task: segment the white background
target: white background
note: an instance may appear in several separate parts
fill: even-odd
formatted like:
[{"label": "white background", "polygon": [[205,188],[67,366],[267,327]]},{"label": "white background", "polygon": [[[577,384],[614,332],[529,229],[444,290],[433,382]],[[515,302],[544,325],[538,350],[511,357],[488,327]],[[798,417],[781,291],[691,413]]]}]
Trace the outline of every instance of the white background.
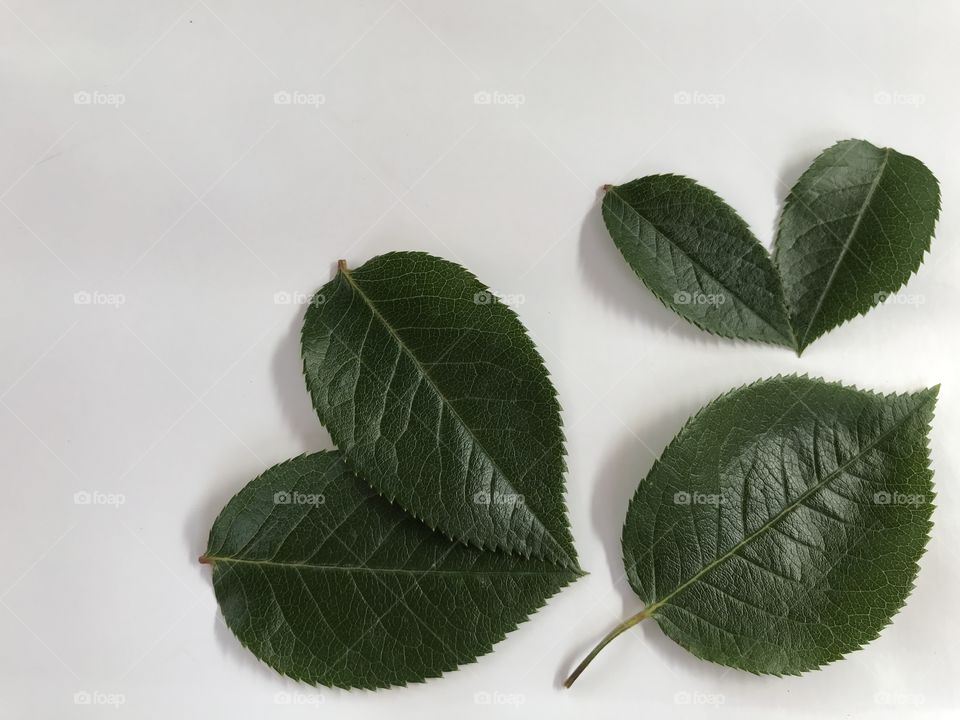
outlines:
[{"label": "white background", "polygon": [[[808,717],[954,717],[958,706],[957,435],[960,431],[958,202],[957,79],[960,8],[952,2],[638,2],[634,0],[262,2],[1,1],[0,6],[0,259],[2,496],[0,507],[0,716],[5,717],[423,717]],[[480,662],[423,685],[379,693],[315,690],[286,681],[243,649],[220,621],[207,567],[196,564],[217,511],[242,485],[272,463],[331,444],[312,412],[299,371],[299,297],[327,282],[338,257],[356,265],[393,248],[425,250],[460,262],[500,293],[522,296],[519,313],[545,357],[563,402],[569,454],[568,503],[586,577],[567,589]],[[699,661],[647,624],[612,643],[570,692],[558,683],[600,635],[640,606],[623,580],[618,541],[627,501],[659,452],[694,410],[732,386],[781,372],[803,372],[889,392],[943,383],[931,444],[939,496],[935,527],[914,594],[880,638],[842,662],[800,678],[757,677]],[[921,157],[942,181],[944,208],[930,256],[898,298],[820,339],[799,360],[786,350],[714,339],[679,321],[650,295],[620,259],[598,216],[597,189],[653,172],[690,174],[728,199],[767,245],[786,190],[821,149],[846,137],[860,137]],[[499,93],[492,104],[475,104],[477,92]],[[273,101],[283,91],[303,93],[287,105]],[[90,505],[76,504],[76,492],[98,493]],[[92,693],[92,706],[75,705],[77,692]]]}]

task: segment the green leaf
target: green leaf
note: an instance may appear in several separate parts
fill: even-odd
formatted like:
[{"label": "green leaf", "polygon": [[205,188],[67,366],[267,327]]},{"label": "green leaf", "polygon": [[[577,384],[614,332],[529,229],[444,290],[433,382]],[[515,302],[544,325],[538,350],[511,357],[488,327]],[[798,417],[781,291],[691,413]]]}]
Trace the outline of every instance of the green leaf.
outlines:
[{"label": "green leaf", "polygon": [[309,683],[348,688],[372,688],[418,682],[476,660],[579,573],[547,562],[481,551],[447,540],[374,493],[370,487],[350,473],[337,453],[322,452],[281,463],[251,482],[226,505],[212,527],[207,551],[200,561],[212,564],[215,593],[226,623],[244,646],[280,673]]},{"label": "green leaf", "polygon": [[463,267],[425,253],[397,252],[380,256],[351,271],[342,263],[335,279],[319,290],[305,317],[301,344],[306,379],[317,413],[352,468],[384,496],[447,536],[482,547],[550,560],[578,570],[563,497],[564,452],[559,405],[542,360],[515,314]]},{"label": "green leaf", "polygon": [[907,599],[930,531],[933,493],[926,438],[934,409],[937,387],[912,394],[883,396],[803,377],[773,378],[736,390],[710,403],[687,423],[641,483],[629,507],[623,532],[624,563],[631,586],[647,607],[613,631],[571,677],[570,683],[606,642],[644,618],[653,618],[667,635],[700,658],[757,673],[798,674],[836,660],[875,638]]},{"label": "green leaf", "polygon": [[921,161],[888,148],[879,148],[863,140],[845,140],[824,151],[802,175],[786,200],[775,245],[775,260],[781,275],[799,352],[824,333],[867,310],[901,287],[919,267],[929,246],[941,205],[938,181]]},{"label": "green leaf", "polygon": [[665,305],[696,326],[718,335],[794,347],[780,280],[767,252],[737,213],[713,192],[689,178],[673,175],[652,175],[608,189],[602,203],[602,214],[609,233],[626,260],[643,282]]}]

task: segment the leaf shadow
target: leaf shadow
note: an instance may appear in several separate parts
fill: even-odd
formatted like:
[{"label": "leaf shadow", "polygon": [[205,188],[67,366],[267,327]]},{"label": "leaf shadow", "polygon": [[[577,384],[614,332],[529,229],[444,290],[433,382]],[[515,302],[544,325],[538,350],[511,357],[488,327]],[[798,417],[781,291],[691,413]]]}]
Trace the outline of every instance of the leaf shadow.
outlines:
[{"label": "leaf shadow", "polygon": [[[243,487],[245,481],[241,479],[236,482],[226,482],[218,484],[208,492],[204,501],[195,507],[188,517],[184,527],[186,541],[190,554],[188,560],[199,574],[204,584],[209,586],[212,593],[211,570],[209,565],[199,563],[198,559],[206,550],[207,544],[206,540],[214,521],[228,501]],[[275,674],[242,646],[228,629],[217,606],[213,619],[215,640],[224,660],[249,669],[255,668],[266,676]]]},{"label": "leaf shadow", "polygon": [[301,357],[300,333],[308,305],[304,305],[296,314],[287,333],[278,344],[273,357],[271,367],[276,392],[289,428],[299,439],[301,445],[309,451],[328,449],[333,447],[328,435],[316,415],[303,375],[303,363]]},{"label": "leaf shadow", "polygon": [[777,183],[774,189],[774,195],[777,205],[777,211],[774,218],[771,233],[768,240],[763,243],[770,249],[774,248],[774,243],[785,203],[790,191],[799,179],[803,172],[807,170],[814,160],[823,150],[818,151],[797,153],[787,162],[782,165],[777,177]]},{"label": "leaf shadow", "polygon": [[216,614],[213,619],[214,625],[214,636],[223,658],[248,671],[260,676],[274,684],[278,681],[285,681],[295,687],[303,687],[307,684],[302,685],[281,675],[259,659],[250,651],[246,649],[228,627],[218,607]]},{"label": "leaf shadow", "polygon": [[[306,305],[293,318],[289,330],[277,345],[271,361],[274,385],[286,423],[299,440],[298,444],[307,452],[332,449],[333,444],[315,413],[303,378],[300,348],[300,330],[306,310]],[[216,518],[228,502],[245,484],[267,468],[257,466],[251,468],[249,473],[217,484],[207,495],[206,499],[189,514],[183,528],[191,556],[189,560],[203,577],[204,583],[210,585],[211,568],[196,561],[206,549],[206,539]],[[303,686],[295,681],[281,676],[245,648],[228,628],[218,607],[213,618],[215,639],[224,659],[275,682],[278,678],[295,686]]]},{"label": "leaf shadow", "polygon": [[592,295],[606,308],[613,309],[633,323],[643,323],[663,334],[678,335],[702,345],[716,346],[720,344],[720,339],[695,327],[663,305],[643,283],[626,262],[610,237],[602,218],[601,204],[598,200],[586,215],[581,229],[579,249],[580,264]]},{"label": "leaf shadow", "polygon": [[638,599],[627,582],[622,558],[621,533],[628,505],[640,483],[650,471],[659,455],[697,408],[696,404],[672,406],[655,417],[647,417],[643,424],[631,423],[600,467],[594,480],[595,491],[591,507],[591,517],[594,531],[602,538],[610,578],[623,601],[624,611],[639,610]]},{"label": "leaf shadow", "polygon": [[[610,579],[622,602],[622,620],[640,611],[643,605],[628,583],[622,558],[621,535],[628,504],[642,480],[648,474],[658,456],[691,415],[700,407],[692,397],[689,403],[675,405],[653,417],[648,417],[642,423],[631,423],[598,469],[592,484],[595,489],[591,506],[592,527],[603,543]],[[653,622],[648,621],[639,625],[645,641],[656,647],[671,665],[689,662],[689,653],[666,637]],[[570,670],[585,656],[600,638],[596,637],[586,639],[563,659],[556,680],[557,686],[561,686]]]}]

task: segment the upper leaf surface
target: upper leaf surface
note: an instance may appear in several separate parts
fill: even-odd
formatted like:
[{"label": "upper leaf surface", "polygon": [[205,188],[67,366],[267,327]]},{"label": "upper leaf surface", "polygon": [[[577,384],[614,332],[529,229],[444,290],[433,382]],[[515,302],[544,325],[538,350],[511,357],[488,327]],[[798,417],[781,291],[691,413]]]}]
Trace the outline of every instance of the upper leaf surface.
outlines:
[{"label": "upper leaf surface", "polygon": [[737,213],[713,192],[688,178],[672,175],[652,175],[609,189],[603,199],[602,212],[608,231],[628,263],[647,286],[664,304],[698,327],[722,336],[794,346],[780,282],[769,255]]},{"label": "upper leaf surface", "polygon": [[647,604],[647,612],[671,638],[702,658],[760,673],[797,674],[837,659],[876,637],[908,597],[931,526],[932,492],[926,437],[935,402],[936,388],[909,395],[882,396],[802,377],[779,377],[736,390],[709,404],[682,429],[640,486],[629,507],[623,535],[624,560],[631,586]]},{"label": "upper leaf surface", "polygon": [[306,379],[317,412],[352,467],[383,495],[447,536],[482,547],[549,559],[568,567],[577,568],[563,497],[564,451],[559,406],[543,362],[515,314],[463,267],[424,253],[400,252],[382,255],[353,270],[342,268],[333,281],[322,288],[306,314],[301,340]]},{"label": "upper leaf surface", "polygon": [[775,245],[775,261],[781,274],[792,323],[801,351],[820,335],[869,309],[904,284],[920,265],[929,245],[939,213],[940,195],[937,180],[921,161],[888,148],[879,148],[863,140],[845,140],[829,148],[803,173],[786,200]]},{"label": "upper leaf surface", "polygon": [[322,452],[281,463],[250,483],[227,504],[213,525],[204,561],[212,563],[215,594],[228,626],[245,646],[274,669],[296,679],[330,686],[373,688],[421,681],[475,660],[578,574],[572,570],[508,554],[485,552],[449,541],[382,498],[347,470],[338,453]]}]

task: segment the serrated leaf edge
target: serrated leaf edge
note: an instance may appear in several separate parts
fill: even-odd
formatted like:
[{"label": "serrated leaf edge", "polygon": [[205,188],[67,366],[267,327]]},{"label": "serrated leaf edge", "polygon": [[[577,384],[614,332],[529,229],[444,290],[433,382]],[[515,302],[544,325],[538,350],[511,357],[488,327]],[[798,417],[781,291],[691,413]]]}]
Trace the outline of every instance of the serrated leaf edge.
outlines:
[{"label": "serrated leaf edge", "polygon": [[[932,402],[924,432],[925,468],[930,474],[931,490],[930,506],[932,514],[936,507],[934,501],[936,496],[931,462],[930,435],[940,384],[912,392],[901,393],[891,392],[886,394],[868,389],[862,389],[854,385],[846,385],[838,381],[829,381],[819,377],[811,377],[805,373],[801,374],[781,374],[747,383],[720,394],[703,406],[685,422],[681,429],[660,454],[645,477],[641,480],[641,484],[654,472],[669,449],[689,431],[689,427],[712,405],[761,384],[778,380],[804,379],[847,390],[852,390],[864,395],[882,400],[898,399],[930,395]],[[894,617],[902,610],[914,588],[919,571],[919,561],[925,553],[933,524],[928,518],[927,531],[918,561],[913,563],[913,576],[902,601],[879,628],[874,635],[857,646],[822,663],[793,672],[775,673],[764,673],[732,663],[728,665],[703,657],[689,644],[668,633],[669,638],[699,659],[723,667],[732,667],[759,676],[797,676],[820,669],[836,662],[861,649],[878,638],[882,631],[892,623]],[[660,621],[655,610],[647,615],[659,625]],[[627,517],[636,497],[636,491],[628,504]],[[621,551],[624,539],[622,530],[621,537]],[[621,558],[626,569],[626,557]]]},{"label": "serrated leaf edge", "polygon": [[[473,548],[490,552],[500,552],[517,555],[526,559],[532,558],[552,562],[556,561],[546,555],[534,554],[529,547],[510,549],[468,538],[459,538],[433,524],[427,519],[409,509],[397,500],[395,495],[385,493],[367,480],[356,468],[346,452],[341,451],[341,456],[349,469],[389,503],[398,507],[434,531],[450,540]],[[458,263],[421,251],[392,251],[370,258],[367,262],[377,259],[392,257],[422,257],[447,263],[456,267],[492,295],[493,291],[470,271]],[[562,484],[562,503],[566,532],[566,541],[573,553],[568,559],[571,563],[566,568],[581,576],[586,574],[580,567],[570,526],[569,515],[566,503],[566,480]],[[303,361],[302,371],[311,403],[318,417],[330,435],[338,449],[342,444],[331,428],[327,426],[320,409],[313,401],[313,394],[310,389],[305,359],[302,352],[306,322],[301,330],[301,357]],[[552,397],[556,401],[562,439],[560,443],[562,470],[564,478],[568,469],[566,444],[563,428],[563,409],[554,385],[551,381],[549,385]],[[540,368],[548,379],[552,377],[539,350],[517,314],[509,305],[503,305],[504,309],[514,317],[531,343],[535,358],[539,362]],[[346,262],[340,261],[335,278],[346,271]],[[313,297],[322,297],[323,285]]]},{"label": "serrated leaf edge", "polygon": [[[847,138],[838,141],[818,154],[806,169],[801,173],[787,195],[779,216],[771,256],[777,274],[782,278],[777,260],[778,239],[782,230],[784,216],[791,201],[794,197],[797,186],[805,173],[822,157],[841,144],[852,142],[864,142],[879,150],[891,152],[916,161],[929,173],[937,189],[937,201],[934,213],[932,233],[928,239],[919,263],[900,284],[883,291],[892,294],[904,288],[919,271],[931,251],[932,242],[936,235],[936,229],[942,206],[942,194],[939,180],[925,163],[918,158],[889,147],[880,147],[860,138]],[[818,339],[844,326],[849,322],[865,315],[883,302],[875,302],[859,312],[816,336],[802,346],[792,323],[793,310],[787,301],[788,320],[797,342],[795,347],[798,357]]]},{"label": "serrated leaf edge", "polygon": [[[767,339],[757,338],[746,338],[730,333],[722,332],[706,327],[696,320],[680,313],[677,308],[651,286],[643,275],[627,261],[627,265],[663,306],[690,324],[711,335],[745,343],[759,343],[776,347],[785,347],[796,350],[796,340],[793,328],[789,321],[789,309],[785,302],[785,297],[781,298],[780,304],[787,322],[787,327],[791,333],[791,337],[784,337],[785,342],[779,343]],[[643,176],[627,183],[649,178],[668,178],[686,180],[707,192],[715,199],[727,207],[746,229],[770,262],[773,273],[782,289],[782,279],[770,253],[735,208],[727,202],[714,190],[685,175],[673,173],[655,173]],[[779,334],[781,332],[751,308],[741,301],[746,308],[766,325]],[[605,186],[605,194],[614,193],[622,184]],[[630,206],[623,198],[616,195],[625,205]],[[609,234],[611,234],[604,215],[604,222]],[[688,254],[682,253],[692,261],[696,262]],[[601,212],[604,204],[601,199]],[[722,285],[718,279],[714,278],[717,283]]]},{"label": "serrated leaf edge", "polygon": [[328,684],[278,668],[259,656],[249,645],[237,635],[221,612],[225,624],[230,629],[231,633],[258,661],[272,670],[284,676],[313,687],[321,687],[334,688],[342,690],[358,690],[373,691],[397,687],[406,687],[411,684],[421,684],[433,679],[439,678],[447,673],[455,671],[464,666],[475,663],[481,658],[491,653],[494,647],[541,609],[561,590],[572,582],[572,579],[566,579],[551,593],[544,596],[542,600],[520,619],[505,630],[487,646],[483,652],[473,655],[464,661],[439,670],[435,673],[426,674],[422,677],[414,678],[397,683],[385,683],[379,684],[373,683],[366,685]]},{"label": "serrated leaf edge", "polygon": [[[262,664],[284,676],[313,687],[325,687],[346,690],[363,690],[372,691],[394,687],[404,687],[412,683],[423,683],[428,680],[438,678],[463,666],[475,663],[480,658],[490,653],[494,647],[541,609],[561,590],[583,575],[582,571],[556,565],[558,573],[543,573],[558,577],[558,583],[555,589],[546,595],[516,622],[509,626],[486,646],[483,652],[471,655],[468,659],[419,678],[415,678],[399,683],[391,683],[363,685],[327,684],[277,667],[263,658],[246,642],[238,635],[222,611],[219,596],[216,597],[220,616],[234,637]],[[241,493],[251,485],[261,480],[267,473],[313,455],[322,454],[336,454],[350,473],[356,475],[346,464],[343,453],[337,450],[327,450],[315,452],[306,452],[275,464],[247,483],[225,503],[224,509]],[[217,581],[218,564],[216,560],[211,563],[213,576],[212,582],[216,596]],[[216,518],[210,530],[207,546],[210,551],[214,527],[216,523]],[[439,535],[447,539],[447,535],[431,529]],[[490,552],[477,548],[470,548],[477,551]],[[467,543],[459,542],[462,546]]]}]

